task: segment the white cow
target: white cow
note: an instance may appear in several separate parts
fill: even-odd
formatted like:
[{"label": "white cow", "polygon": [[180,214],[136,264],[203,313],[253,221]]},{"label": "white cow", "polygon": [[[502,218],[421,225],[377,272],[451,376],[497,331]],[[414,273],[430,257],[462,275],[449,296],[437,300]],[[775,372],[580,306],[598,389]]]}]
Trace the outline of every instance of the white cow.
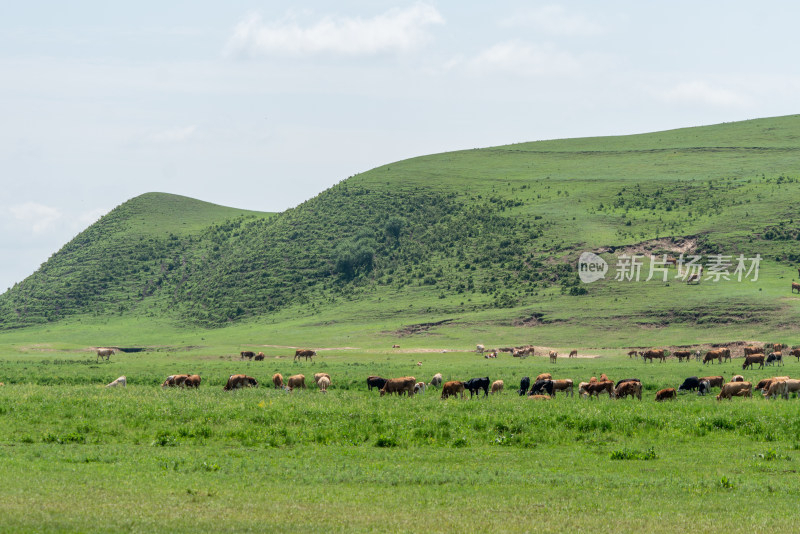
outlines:
[{"label": "white cow", "polygon": [[116,387],[120,386],[125,387],[126,385],[126,378],[124,375],[119,377],[110,383],[105,386],[108,387]]}]

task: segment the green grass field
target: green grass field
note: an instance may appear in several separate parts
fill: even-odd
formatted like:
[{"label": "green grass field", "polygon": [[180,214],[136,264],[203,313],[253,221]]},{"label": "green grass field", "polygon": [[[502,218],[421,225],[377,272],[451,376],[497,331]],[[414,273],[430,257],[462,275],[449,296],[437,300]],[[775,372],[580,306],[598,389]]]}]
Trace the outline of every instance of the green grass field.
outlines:
[{"label": "green grass field", "polygon": [[[2,349],[0,400],[0,510],[4,532],[95,531],[395,531],[416,524],[426,531],[443,532],[479,524],[479,530],[531,531],[544,522],[579,532],[595,531],[599,518],[619,532],[696,529],[697,525],[736,524],[741,531],[764,528],[795,519],[800,459],[800,400],[770,401],[759,398],[725,401],[688,394],[671,403],[655,403],[653,394],[662,387],[677,387],[686,376],[723,374],[727,378],[741,371],[740,360],[708,367],[696,362],[643,364],[614,350],[578,350],[596,358],[560,359],[555,366],[540,356],[519,360],[505,354],[491,361],[469,352],[423,352],[411,349],[324,350],[315,363],[293,363],[290,349],[255,346],[269,355],[264,362],[241,361],[235,350],[169,350],[113,355],[110,363],[98,363],[91,352],[44,344]],[[644,383],[643,401],[560,397],[548,402],[533,402],[516,394],[520,378],[543,372],[580,382],[605,371],[612,379],[639,377]],[[449,380],[483,376],[505,380],[505,392],[488,398],[442,401],[434,389],[411,398],[383,397],[366,389],[366,375],[413,376],[427,382],[436,371]],[[329,372],[334,385],[326,396],[313,387],[288,393],[268,387],[273,372],[305,374],[310,383],[314,372]],[[179,372],[200,373],[204,380],[199,390],[160,389],[164,377]],[[226,393],[221,387],[229,374],[242,372],[258,378],[263,387]],[[786,367],[743,372],[749,381],[777,374],[797,374],[799,363],[787,360]],[[127,389],[108,389],[102,386],[123,373],[129,379]]]}]

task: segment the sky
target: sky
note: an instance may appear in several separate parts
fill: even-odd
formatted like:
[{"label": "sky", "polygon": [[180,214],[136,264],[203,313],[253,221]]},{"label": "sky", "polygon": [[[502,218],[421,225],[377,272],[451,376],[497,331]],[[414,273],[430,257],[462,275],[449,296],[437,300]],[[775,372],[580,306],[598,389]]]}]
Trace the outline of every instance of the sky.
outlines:
[{"label": "sky", "polygon": [[419,155],[545,139],[628,134],[799,113],[800,78],[796,29],[800,5],[794,2],[684,1],[470,1],[340,0],[336,2],[216,0],[115,2],[74,0],[69,2],[32,0],[0,3],[0,293],[31,274],[58,249],[104,214],[129,199],[152,190],[179,194],[223,205],[261,211],[285,211],[350,176],[387,163]]}]

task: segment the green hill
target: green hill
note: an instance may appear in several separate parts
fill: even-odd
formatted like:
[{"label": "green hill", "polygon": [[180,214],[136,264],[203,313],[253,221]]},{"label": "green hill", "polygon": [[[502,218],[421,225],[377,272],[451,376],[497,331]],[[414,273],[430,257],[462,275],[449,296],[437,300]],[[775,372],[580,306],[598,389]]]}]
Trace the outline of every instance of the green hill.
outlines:
[{"label": "green hill", "polygon": [[[790,329],[799,317],[797,302],[789,295],[789,284],[799,259],[800,221],[795,221],[793,200],[800,191],[800,115],[629,136],[546,141],[433,155],[392,163],[347,179],[300,205],[279,214],[245,212],[170,195],[146,194],[124,203],[55,253],[41,269],[0,297],[0,328],[13,328],[87,315],[167,318],[185,325],[216,326],[240,322],[264,324],[306,317],[309,324],[353,323],[404,324],[450,319],[471,328],[550,327],[567,334],[590,330],[613,342],[641,328],[656,329],[671,325],[775,332]],[[593,284],[581,284],[575,267],[582,251],[597,251],[614,267],[621,253],[719,254],[762,258],[759,281],[731,281],[690,286],[675,281],[621,282],[609,277]]]}]

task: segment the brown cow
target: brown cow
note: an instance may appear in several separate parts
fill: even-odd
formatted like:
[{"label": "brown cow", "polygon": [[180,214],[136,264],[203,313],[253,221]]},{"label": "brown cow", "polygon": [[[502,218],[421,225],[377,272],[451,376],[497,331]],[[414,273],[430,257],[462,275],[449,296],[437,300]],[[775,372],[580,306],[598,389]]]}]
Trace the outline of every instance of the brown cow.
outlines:
[{"label": "brown cow", "polygon": [[614,383],[610,381],[606,380],[607,381],[590,382],[584,386],[583,390],[589,397],[596,396],[599,398],[600,393],[608,393],[610,399],[614,392]]},{"label": "brown cow", "polygon": [[679,361],[683,361],[684,357],[688,363],[690,361],[692,356],[692,352],[688,350],[677,350],[672,353],[672,355],[676,357]]},{"label": "brown cow", "polygon": [[181,374],[177,375],[172,375],[168,376],[166,380],[162,384],[161,388],[168,387],[174,387],[183,386],[185,381],[189,376],[188,374]]},{"label": "brown cow", "polygon": [[744,380],[743,376],[741,375],[734,375],[731,380],[731,382],[743,382]]},{"label": "brown cow", "polygon": [[449,381],[444,384],[441,398],[446,399],[450,396],[455,396],[460,393],[461,398],[464,399],[464,394],[465,388],[463,382],[459,381]]},{"label": "brown cow", "polygon": [[553,390],[554,396],[557,391],[563,391],[568,396],[574,396],[574,390],[573,381],[570,379],[562,379],[558,380],[553,380]]},{"label": "brown cow", "polygon": [[787,400],[791,393],[795,393],[800,397],[800,380],[793,379],[789,379],[785,381],[787,385],[786,396]]},{"label": "brown cow", "polygon": [[759,354],[753,354],[745,357],[745,361],[743,364],[742,368],[745,369],[752,366],[757,363],[761,365],[759,368],[763,369],[765,357],[763,353]]},{"label": "brown cow", "polygon": [[763,353],[763,348],[761,348],[753,346],[748,346],[743,348],[743,354],[745,357],[749,355]]},{"label": "brown cow", "polygon": [[97,362],[100,359],[105,358],[108,362],[110,359],[110,355],[115,354],[115,349],[109,348],[98,348],[97,351]]},{"label": "brown cow", "polygon": [[580,382],[578,388],[579,396],[583,398],[587,396],[588,396],[588,391],[587,393],[586,388],[590,383],[588,382]]},{"label": "brown cow", "polygon": [[641,357],[642,357],[644,361],[650,360],[652,362],[653,359],[660,359],[661,363],[665,362],[666,357],[664,349],[660,349],[656,350],[655,349],[652,349],[640,352],[639,353]]},{"label": "brown cow", "polygon": [[184,386],[188,388],[199,388],[202,378],[198,375],[189,375],[184,381]]},{"label": "brown cow", "polygon": [[302,374],[299,374],[291,376],[287,379],[287,385],[290,392],[294,389],[299,388],[306,389],[305,380],[305,376]]},{"label": "brown cow", "polygon": [[670,399],[674,400],[677,396],[675,388],[664,388],[666,389],[659,390],[656,394],[655,400],[659,402],[665,400]]},{"label": "brown cow", "polygon": [[715,349],[707,352],[703,359],[703,364],[710,362],[713,366],[713,360],[717,360],[721,365],[723,356],[723,349]]},{"label": "brown cow", "polygon": [[600,379],[598,380],[603,381],[611,381],[605,373],[601,373]]},{"label": "brown cow", "polygon": [[731,352],[729,348],[725,347],[724,347],[720,349],[722,352],[722,361],[732,360],[731,359]]},{"label": "brown cow", "polygon": [[763,397],[769,399],[773,399],[779,395],[787,400],[789,397],[787,390],[787,381],[783,380],[773,380],[770,385],[768,389],[763,391]]},{"label": "brown cow", "polygon": [[504,385],[504,381],[502,380],[497,380],[492,383],[491,388],[491,392],[492,394],[496,393],[500,393],[503,391]]},{"label": "brown cow", "polygon": [[576,349],[572,349],[574,350],[571,350],[568,356],[570,358],[576,357],[578,356],[578,352]]},{"label": "brown cow", "polygon": [[328,385],[330,385],[331,378],[329,374],[325,373],[317,373],[315,374],[314,375],[314,379],[315,383],[319,386],[319,382],[321,378],[325,377],[328,379],[329,383]]},{"label": "brown cow", "polygon": [[724,384],[724,378],[721,376],[709,376],[700,378],[700,381],[707,380],[710,387],[719,387],[721,388]]},{"label": "brown cow", "polygon": [[256,354],[252,351],[241,351],[240,354],[240,359],[248,358],[249,359],[253,359],[254,355]]},{"label": "brown cow", "polygon": [[790,356],[795,356],[800,362],[800,348],[793,348],[789,353]]},{"label": "brown cow", "polygon": [[630,381],[620,383],[614,392],[614,397],[619,398],[624,398],[628,396],[636,397],[641,401],[641,395],[642,387],[640,382]]},{"label": "brown cow", "polygon": [[718,401],[722,399],[730,399],[734,396],[752,397],[752,384],[746,381],[744,382],[730,382],[724,385],[721,390],[719,395],[716,398]]},{"label": "brown cow", "polygon": [[401,378],[395,378],[389,379],[380,391],[380,396],[384,396],[386,393],[390,394],[397,393],[400,397],[405,393],[410,397],[414,395],[414,388],[416,384],[416,379],[413,377],[403,377]]},{"label": "brown cow", "polygon": [[400,345],[399,344],[395,344],[391,347],[394,349],[400,348]]},{"label": "brown cow", "polygon": [[265,358],[265,356],[263,352],[260,352],[253,358],[257,361],[263,361]]},{"label": "brown cow", "polygon": [[558,354],[557,353],[556,351],[551,350],[550,349],[549,354],[550,363],[556,363]]},{"label": "brown cow", "polygon": [[313,356],[317,355],[314,350],[304,349],[297,349],[293,360],[298,360],[302,357],[306,358],[306,362],[311,357],[313,363]]},{"label": "brown cow", "polygon": [[283,388],[284,384],[283,378],[281,374],[279,373],[275,373],[272,378],[273,383],[275,388],[279,389]]},{"label": "brown cow", "polygon": [[546,380],[552,380],[552,375],[549,373],[543,373],[539,375],[538,375],[535,381]]},{"label": "brown cow", "polygon": [[247,387],[257,387],[258,383],[256,379],[243,374],[238,374],[234,375],[231,375],[223,389],[228,390],[237,389]]},{"label": "brown cow", "polygon": [[630,350],[627,354],[629,357],[630,358],[634,357],[638,357],[639,353],[635,350]]},{"label": "brown cow", "polygon": [[792,282],[791,285],[791,292],[798,291],[796,292],[800,293],[800,283],[794,282]]}]

